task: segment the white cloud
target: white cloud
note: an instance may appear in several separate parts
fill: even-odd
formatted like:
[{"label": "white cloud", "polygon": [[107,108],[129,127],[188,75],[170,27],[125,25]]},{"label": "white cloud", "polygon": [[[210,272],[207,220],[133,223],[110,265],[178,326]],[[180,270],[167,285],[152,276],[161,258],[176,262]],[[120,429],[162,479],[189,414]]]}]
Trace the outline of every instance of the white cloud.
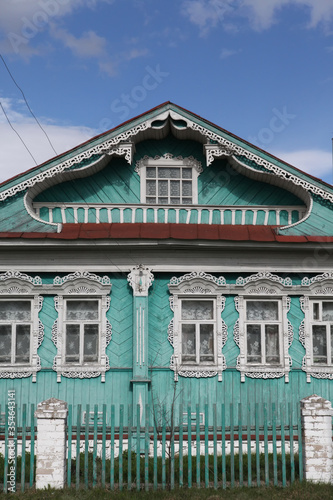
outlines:
[{"label": "white cloud", "polygon": [[241,49],[228,49],[224,48],[221,50],[220,57],[222,59],[226,59],[237,54],[241,52]]},{"label": "white cloud", "polygon": [[[27,115],[23,109],[22,102],[13,100],[6,98],[1,98],[2,104],[14,128],[20,135],[36,160],[38,164],[43,163],[55,155],[47,139],[33,118]],[[36,165],[16,134],[10,127],[0,107],[0,135],[1,139],[0,158],[0,183]],[[46,119],[43,120],[39,119],[43,126],[58,154],[60,154],[84,142],[98,133],[98,131],[87,127],[81,126],[57,125]]]},{"label": "white cloud", "polygon": [[51,34],[54,38],[58,39],[77,56],[82,58],[97,57],[105,55],[106,39],[97,35],[94,31],[90,31],[86,32],[80,37],[76,37],[64,29],[59,29],[52,25]]},{"label": "white cloud", "polygon": [[329,151],[313,149],[307,150],[300,150],[288,152],[280,151],[274,151],[274,155],[301,170],[326,181],[331,183],[333,174],[332,163],[332,153]]},{"label": "white cloud", "polygon": [[182,12],[191,22],[199,27],[201,36],[205,34],[212,28],[216,27],[219,23],[228,28],[230,20],[235,21],[235,19],[244,18],[248,20],[252,28],[259,31],[269,28],[278,21],[277,16],[278,12],[284,7],[289,6],[296,6],[307,9],[309,13],[309,17],[308,28],[315,28],[320,24],[327,25],[333,20],[333,0],[185,0],[182,4]]}]

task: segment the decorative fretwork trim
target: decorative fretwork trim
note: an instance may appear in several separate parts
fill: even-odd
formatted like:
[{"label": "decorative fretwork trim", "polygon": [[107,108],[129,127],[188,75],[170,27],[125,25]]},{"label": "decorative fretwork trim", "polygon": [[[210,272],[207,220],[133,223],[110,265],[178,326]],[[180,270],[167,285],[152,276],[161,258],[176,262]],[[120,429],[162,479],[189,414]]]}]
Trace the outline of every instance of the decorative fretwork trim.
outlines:
[{"label": "decorative fretwork trim", "polygon": [[241,277],[237,278],[236,283],[236,285],[243,286],[249,283],[258,281],[263,280],[267,280],[273,282],[279,283],[284,286],[292,286],[292,282],[291,278],[287,277],[288,278],[283,278],[277,275],[273,274],[269,272],[259,272],[259,273],[251,275],[245,278]]},{"label": "decorative fretwork trim", "polygon": [[87,271],[77,271],[73,273],[71,273],[63,277],[58,277],[60,276],[55,277],[53,283],[55,285],[60,286],[67,282],[72,281],[79,279],[85,279],[99,283],[102,285],[110,285],[111,281],[109,277],[105,276],[101,277],[95,274],[93,274]]},{"label": "decorative fretwork trim", "polygon": [[305,277],[302,279],[301,284],[303,286],[307,286],[309,287],[314,284],[322,282],[326,280],[333,280],[333,271],[328,271],[321,274],[315,276],[311,278]]},{"label": "decorative fretwork trim", "polygon": [[11,279],[17,279],[31,283],[33,285],[42,285],[42,279],[38,276],[33,277],[19,271],[10,270],[2,274],[0,274],[0,282],[5,281]]},{"label": "decorative fretwork trim", "polygon": [[143,265],[139,264],[131,270],[127,277],[127,281],[133,290],[133,296],[148,296],[148,291],[154,280],[154,276],[152,273],[150,268]]},{"label": "decorative fretwork trim", "polygon": [[203,171],[201,162],[196,159],[192,156],[187,157],[179,156],[175,157],[170,153],[166,153],[162,156],[158,156],[150,157],[146,155],[142,158],[136,162],[135,171],[139,174],[142,167],[145,167],[149,165],[149,161],[166,160],[172,160],[176,162],[182,162],[182,166],[193,167],[199,174]]},{"label": "decorative fretwork trim", "polygon": [[217,285],[220,286],[226,285],[226,281],[224,277],[222,276],[218,277],[218,278],[210,274],[208,274],[202,271],[194,271],[190,273],[188,273],[178,278],[176,277],[172,277],[170,281],[170,285],[174,285],[176,286],[185,281],[191,281],[191,280],[199,278],[203,280],[212,282]]}]

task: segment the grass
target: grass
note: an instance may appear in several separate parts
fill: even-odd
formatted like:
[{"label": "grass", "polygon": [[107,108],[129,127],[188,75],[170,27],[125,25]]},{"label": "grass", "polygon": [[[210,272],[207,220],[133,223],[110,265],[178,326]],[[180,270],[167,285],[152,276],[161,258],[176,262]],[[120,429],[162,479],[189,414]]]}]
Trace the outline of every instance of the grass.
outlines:
[{"label": "grass", "polygon": [[103,489],[78,490],[73,489],[55,490],[51,489],[38,491],[30,490],[25,493],[7,494],[0,493],[0,500],[16,499],[53,500],[68,500],[72,499],[89,500],[130,500],[134,499],[143,500],[217,500],[221,499],[230,500],[252,500],[256,499],[263,500],[331,500],[333,497],[333,485],[316,485],[304,482],[300,483],[296,482],[293,486],[286,488],[239,488],[222,490],[204,489],[177,489],[173,491],[152,491],[146,492],[142,491],[138,492],[118,491],[113,492]]}]

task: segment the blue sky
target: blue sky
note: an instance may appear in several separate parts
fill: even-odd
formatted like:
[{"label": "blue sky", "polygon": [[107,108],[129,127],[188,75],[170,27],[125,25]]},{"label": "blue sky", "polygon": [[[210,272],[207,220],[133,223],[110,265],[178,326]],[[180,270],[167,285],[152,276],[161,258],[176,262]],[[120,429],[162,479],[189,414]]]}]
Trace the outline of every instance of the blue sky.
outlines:
[{"label": "blue sky", "polygon": [[[0,0],[0,51],[36,116],[47,132],[56,150],[60,153],[161,103],[169,100],[197,114],[326,181],[332,183],[333,89],[333,0],[171,0],[164,2],[157,0]],[[29,113],[21,95],[0,59],[0,100],[14,128],[19,132],[38,163],[53,157],[54,153],[42,131]],[[34,166],[34,162],[10,126],[0,107],[0,181]]]}]

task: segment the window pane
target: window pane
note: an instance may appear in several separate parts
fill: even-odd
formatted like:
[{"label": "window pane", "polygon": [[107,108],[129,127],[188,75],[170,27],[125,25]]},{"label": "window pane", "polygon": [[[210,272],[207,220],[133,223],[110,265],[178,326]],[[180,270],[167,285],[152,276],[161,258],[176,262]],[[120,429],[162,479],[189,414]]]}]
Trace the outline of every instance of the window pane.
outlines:
[{"label": "window pane", "polygon": [[158,181],[158,195],[161,196],[167,196],[168,194],[168,181]]},{"label": "window pane", "polygon": [[180,178],[180,174],[181,174],[180,168],[169,168],[169,177],[172,178]]},{"label": "window pane", "polygon": [[333,302],[323,302],[322,307],[322,320],[325,321],[333,321]]},{"label": "window pane", "polygon": [[247,325],[247,363],[262,363],[261,352],[261,332],[260,325]]},{"label": "window pane", "polygon": [[158,200],[158,204],[163,205],[168,204],[168,198],[160,198],[159,196]]},{"label": "window pane", "polygon": [[169,169],[168,167],[159,167],[158,170],[158,178],[170,178],[170,174]]},{"label": "window pane", "polygon": [[17,325],[16,330],[16,350],[15,363],[30,363],[30,325]]},{"label": "window pane", "polygon": [[79,301],[67,301],[67,312],[66,319],[70,321],[99,320],[98,307],[98,301],[81,300]]},{"label": "window pane", "polygon": [[154,196],[156,195],[156,182],[155,180],[151,181],[147,181],[147,195]]},{"label": "window pane", "polygon": [[196,362],[196,345],[195,328],[195,324],[182,324],[182,360],[185,362],[192,361]]},{"label": "window pane", "polygon": [[180,181],[170,181],[170,195],[173,196],[180,196]]},{"label": "window pane", "polygon": [[84,362],[91,362],[98,361],[98,325],[84,325]]},{"label": "window pane", "polygon": [[313,306],[313,319],[315,320],[319,320],[319,303],[314,303]]},{"label": "window pane", "polygon": [[275,321],[279,319],[278,314],[278,303],[269,301],[247,301],[247,320],[254,321]]},{"label": "window pane", "polygon": [[154,197],[147,197],[146,199],[146,203],[149,204],[155,204],[156,202],[156,198]]},{"label": "window pane", "polygon": [[0,301],[0,321],[31,321],[31,301]]},{"label": "window pane", "polygon": [[174,198],[172,196],[170,200],[171,204],[180,204],[180,198]]},{"label": "window pane", "polygon": [[192,196],[192,182],[190,181],[183,181],[182,184],[182,195],[185,196]]},{"label": "window pane", "polygon": [[192,204],[192,198],[183,198],[182,200],[182,204],[185,205],[185,204],[188,205]]},{"label": "window pane", "polygon": [[313,363],[327,363],[327,346],[326,329],[326,325],[313,325]]},{"label": "window pane", "polygon": [[279,325],[265,325],[265,331],[266,353],[266,363],[276,364],[280,364],[279,347]]},{"label": "window pane", "polygon": [[196,301],[188,300],[184,300],[182,303],[182,320],[210,320],[214,319],[213,305],[213,301],[204,301],[194,300]]},{"label": "window pane", "polygon": [[10,363],[11,361],[11,346],[12,332],[11,325],[0,325],[0,363]]},{"label": "window pane", "polygon": [[77,324],[73,325],[66,325],[66,362],[80,362],[79,356],[80,336],[80,325]]},{"label": "window pane", "polygon": [[147,167],[146,172],[146,177],[149,178],[156,178],[156,167]]},{"label": "window pane", "polygon": [[182,171],[182,178],[185,179],[191,179],[192,177],[192,169],[190,168],[183,168]]},{"label": "window pane", "polygon": [[213,338],[213,324],[200,324],[200,361],[214,361]]}]

